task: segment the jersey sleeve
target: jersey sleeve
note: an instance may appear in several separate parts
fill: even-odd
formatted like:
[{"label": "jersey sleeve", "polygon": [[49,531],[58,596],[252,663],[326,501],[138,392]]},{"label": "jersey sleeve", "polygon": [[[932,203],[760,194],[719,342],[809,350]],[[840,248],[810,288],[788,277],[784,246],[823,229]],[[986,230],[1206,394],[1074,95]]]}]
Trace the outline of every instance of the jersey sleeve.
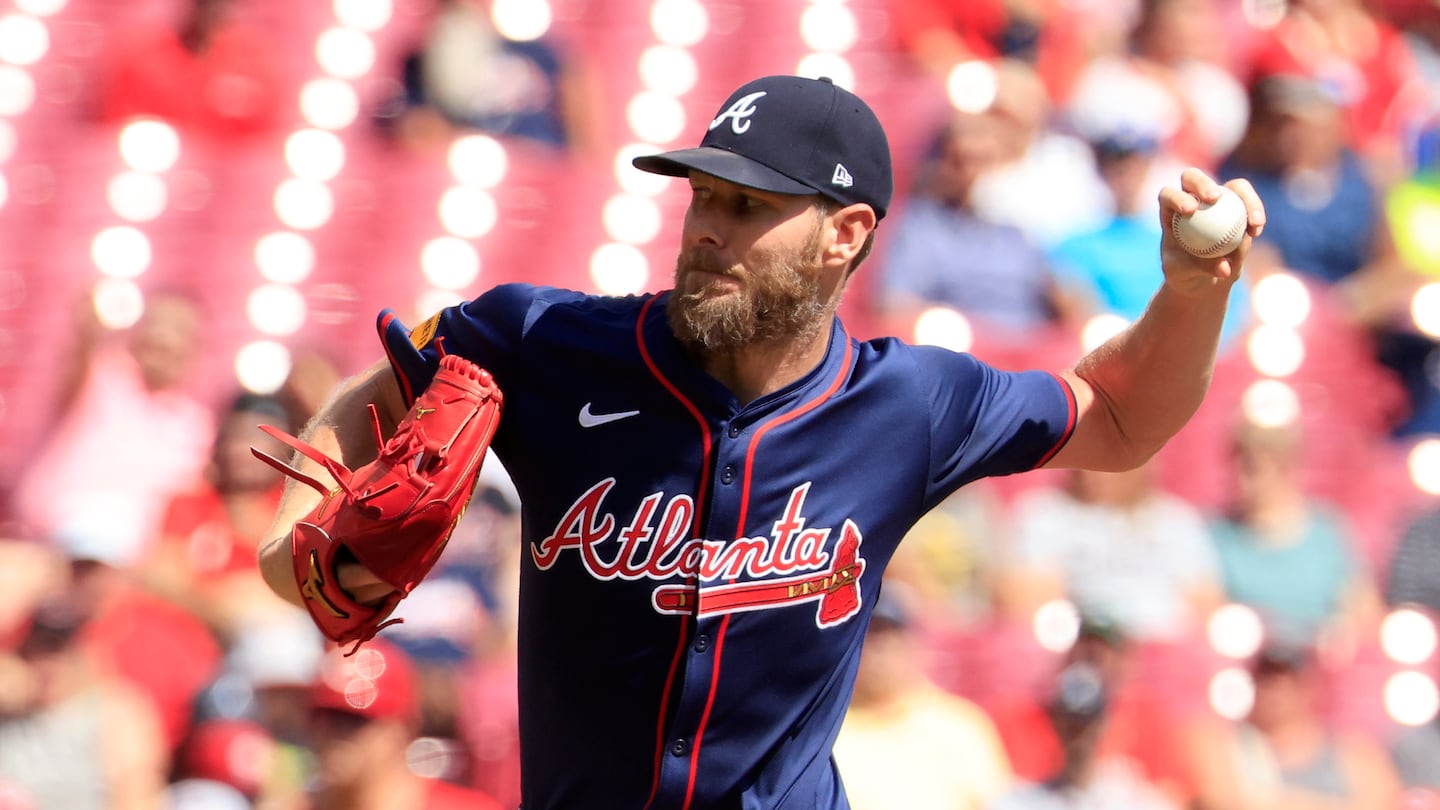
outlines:
[{"label": "jersey sleeve", "polygon": [[430,383],[444,354],[458,354],[490,371],[502,389],[517,367],[516,359],[527,328],[548,304],[575,293],[525,284],[507,284],[495,287],[472,300],[446,308],[412,328],[407,328],[389,309],[380,314],[377,325],[385,351],[408,406]]},{"label": "jersey sleeve", "polygon": [[1044,464],[1062,448],[1075,428],[1076,402],[1069,385],[1056,375],[1045,371],[1008,372],[995,369],[972,356],[929,347],[916,348],[921,383],[930,406],[931,430],[929,502],[935,503],[965,483],[984,477],[1005,475],[1031,470]]}]

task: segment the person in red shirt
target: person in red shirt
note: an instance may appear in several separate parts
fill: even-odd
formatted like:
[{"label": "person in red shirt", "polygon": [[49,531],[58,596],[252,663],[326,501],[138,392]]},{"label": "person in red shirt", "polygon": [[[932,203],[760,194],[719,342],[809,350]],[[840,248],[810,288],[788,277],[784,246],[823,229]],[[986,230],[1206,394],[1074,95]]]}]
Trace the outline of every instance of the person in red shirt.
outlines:
[{"label": "person in red shirt", "polygon": [[[1058,664],[1057,677],[1050,685],[1057,685],[1071,666],[1081,665],[1098,674],[1107,693],[1105,721],[1095,742],[1095,758],[1101,763],[1124,764],[1181,807],[1195,792],[1176,739],[1167,743],[1165,735],[1179,728],[1172,713],[1127,676],[1128,643],[1115,624],[1092,616],[1084,622],[1076,642]],[[1040,783],[1061,771],[1066,761],[1065,748],[1053,722],[1051,710],[1055,695],[1046,693],[990,708],[1017,778]]]},{"label": "person in red shirt", "polygon": [[350,656],[343,655],[348,650],[332,649],[322,660],[319,674],[311,688],[311,744],[316,760],[316,786],[307,799],[305,810],[500,810],[500,805],[485,794],[444,780],[419,776],[407,762],[407,754],[421,721],[418,680],[413,664],[397,646],[376,638]]},{"label": "person in red shirt", "polygon": [[185,17],[178,25],[131,31],[117,38],[118,44],[104,73],[99,112],[102,121],[122,121],[135,116],[156,116],[185,132],[227,141],[273,132],[283,123],[284,84],[271,37],[235,18],[240,6],[231,0],[192,0]]},{"label": "person in red shirt", "polygon": [[140,564],[140,577],[147,588],[199,616],[222,638],[232,637],[238,628],[267,610],[289,610],[288,606],[270,592],[259,575],[257,549],[280,499],[284,479],[273,468],[256,462],[250,451],[253,446],[282,458],[288,451],[279,441],[255,429],[263,423],[290,430],[292,421],[285,407],[273,397],[245,393],[236,396],[221,419],[203,481],[170,499],[162,517],[160,536]]}]

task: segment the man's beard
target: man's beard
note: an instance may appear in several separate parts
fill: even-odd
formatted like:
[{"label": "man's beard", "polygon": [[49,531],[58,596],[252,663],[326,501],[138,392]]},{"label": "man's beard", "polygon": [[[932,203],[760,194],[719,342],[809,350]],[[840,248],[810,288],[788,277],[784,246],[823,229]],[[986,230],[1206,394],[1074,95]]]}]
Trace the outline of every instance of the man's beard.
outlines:
[{"label": "man's beard", "polygon": [[[711,251],[682,252],[676,262],[675,289],[667,306],[667,316],[673,332],[681,342],[712,351],[731,351],[752,344],[763,344],[814,336],[827,321],[828,303],[822,295],[816,258],[820,234],[818,226],[807,243],[793,253],[767,256],[753,270],[723,265]],[[706,295],[712,283],[696,275],[700,271],[727,276],[740,282],[735,290],[717,295]]]}]

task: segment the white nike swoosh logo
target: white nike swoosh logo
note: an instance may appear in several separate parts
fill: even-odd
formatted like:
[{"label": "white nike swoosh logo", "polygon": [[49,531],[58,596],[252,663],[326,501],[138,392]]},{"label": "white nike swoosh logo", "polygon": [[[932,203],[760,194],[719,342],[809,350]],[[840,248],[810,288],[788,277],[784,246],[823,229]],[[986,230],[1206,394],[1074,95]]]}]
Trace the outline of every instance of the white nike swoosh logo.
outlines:
[{"label": "white nike swoosh logo", "polygon": [[590,428],[638,415],[641,411],[637,410],[602,414],[595,414],[591,412],[591,403],[587,402],[579,412],[578,419],[581,428]]}]

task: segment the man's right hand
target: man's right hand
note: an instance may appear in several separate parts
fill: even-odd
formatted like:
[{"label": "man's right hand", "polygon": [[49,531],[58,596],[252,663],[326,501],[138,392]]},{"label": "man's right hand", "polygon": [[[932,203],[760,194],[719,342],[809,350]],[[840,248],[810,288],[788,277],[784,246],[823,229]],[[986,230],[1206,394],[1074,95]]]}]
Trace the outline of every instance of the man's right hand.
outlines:
[{"label": "man's right hand", "polygon": [[394,587],[378,578],[374,573],[357,562],[341,563],[336,568],[337,583],[354,601],[367,605],[377,604],[396,591]]}]

